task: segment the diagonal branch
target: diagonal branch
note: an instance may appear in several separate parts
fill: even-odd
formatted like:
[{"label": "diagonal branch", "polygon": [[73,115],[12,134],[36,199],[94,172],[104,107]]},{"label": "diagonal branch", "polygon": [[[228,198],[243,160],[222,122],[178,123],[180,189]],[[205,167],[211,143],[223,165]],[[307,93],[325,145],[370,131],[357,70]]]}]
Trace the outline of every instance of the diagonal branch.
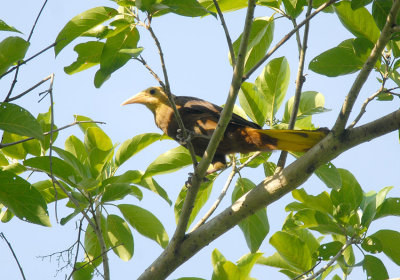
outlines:
[{"label": "diagonal branch", "polygon": [[1,238],[4,239],[4,240],[7,244],[17,264],[20,271],[21,275],[23,279],[24,280],[26,280],[26,278],[23,271],[22,266],[21,266],[19,261],[12,247],[12,246],[5,236],[3,232],[1,232],[0,235]]},{"label": "diagonal branch", "polygon": [[347,130],[345,134],[339,139],[331,133],[304,155],[300,158],[288,166],[279,173],[265,179],[257,186],[243,196],[232,205],[224,210],[218,215],[191,233],[187,235],[176,251],[165,250],[159,257],[142,275],[140,279],[164,279],[180,265],[184,263],[199,251],[211,242],[235,226],[242,220],[253,214],[255,212],[271,204],[298,187],[307,180],[316,169],[323,164],[332,160],[347,150],[400,128],[400,109],[381,118],[362,126]]},{"label": "diagonal branch", "polygon": [[333,130],[336,135],[340,135],[344,130],[352,109],[359,94],[362,87],[366,81],[370,74],[376,63],[380,57],[393,32],[393,28],[396,24],[396,20],[400,7],[400,0],[394,0],[392,6],[385,23],[380,36],[363,67],[360,71],[355,80],[348,94],[347,95],[335,124]]}]

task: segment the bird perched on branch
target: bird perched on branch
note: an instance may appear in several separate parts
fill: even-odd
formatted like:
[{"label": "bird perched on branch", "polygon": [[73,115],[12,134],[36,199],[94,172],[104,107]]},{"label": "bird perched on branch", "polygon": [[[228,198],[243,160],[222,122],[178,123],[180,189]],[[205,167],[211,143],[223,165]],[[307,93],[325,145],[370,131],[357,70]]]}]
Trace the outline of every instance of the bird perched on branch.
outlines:
[{"label": "bird perched on branch", "polygon": [[[263,129],[258,125],[243,118],[238,115],[233,113],[225,132],[212,160],[214,171],[218,170],[224,167],[226,163],[225,155],[235,153],[247,153],[257,151],[261,151],[282,150],[296,152],[305,152],[311,148],[326,136],[328,130],[316,130],[312,131],[304,130],[289,130]],[[194,148],[196,155],[203,156],[212,134],[216,128],[222,109],[222,108],[209,102],[193,97],[172,95],[185,127],[191,135],[191,142]],[[167,96],[162,87],[150,87],[123,102],[121,105],[137,103],[145,105],[154,115],[156,125],[166,134],[181,144],[185,145],[181,140],[180,130],[173,111]]]}]

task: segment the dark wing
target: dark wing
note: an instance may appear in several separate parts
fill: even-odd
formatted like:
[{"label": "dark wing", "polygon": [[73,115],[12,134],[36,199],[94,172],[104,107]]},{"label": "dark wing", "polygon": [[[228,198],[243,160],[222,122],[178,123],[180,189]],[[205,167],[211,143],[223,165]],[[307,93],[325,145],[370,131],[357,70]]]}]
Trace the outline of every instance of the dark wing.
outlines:
[{"label": "dark wing", "polygon": [[[201,119],[208,118],[213,121],[218,122],[222,109],[221,107],[201,99],[193,97],[181,96],[177,96],[175,100],[177,106],[180,107],[180,112],[182,112],[182,115],[190,114],[192,118],[200,120]],[[258,125],[245,119],[234,113],[233,112],[230,124],[234,125],[243,126],[247,126],[258,129],[262,128]]]}]

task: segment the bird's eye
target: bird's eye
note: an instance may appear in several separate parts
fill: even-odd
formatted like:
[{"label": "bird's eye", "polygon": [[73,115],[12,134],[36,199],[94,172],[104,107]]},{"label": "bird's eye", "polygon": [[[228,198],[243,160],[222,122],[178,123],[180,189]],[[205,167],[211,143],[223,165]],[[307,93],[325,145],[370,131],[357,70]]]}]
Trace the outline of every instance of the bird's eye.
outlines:
[{"label": "bird's eye", "polygon": [[156,90],[155,89],[151,89],[149,92],[151,93],[149,94],[153,94],[152,95],[156,93]]}]

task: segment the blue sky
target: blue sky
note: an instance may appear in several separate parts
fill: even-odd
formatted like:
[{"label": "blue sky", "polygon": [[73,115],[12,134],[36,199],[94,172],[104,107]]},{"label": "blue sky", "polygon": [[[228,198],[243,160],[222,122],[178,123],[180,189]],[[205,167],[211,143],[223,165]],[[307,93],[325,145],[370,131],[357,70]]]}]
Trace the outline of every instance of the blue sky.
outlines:
[{"label": "blue sky", "polygon": [[[134,94],[157,83],[140,63],[132,61],[118,71],[98,90],[93,86],[95,68],[70,76],[64,73],[63,68],[75,61],[76,55],[73,51],[74,42],[60,53],[55,60],[53,50],[48,52],[21,68],[14,94],[20,93],[50,74],[55,73],[54,93],[56,125],[61,126],[73,122],[73,114],[85,115],[95,120],[107,122],[102,127],[112,140],[119,143],[141,133],[161,131],[154,124],[152,114],[142,105],[119,107],[122,101]],[[224,104],[229,87],[232,71],[228,61],[228,49],[220,23],[214,17],[188,18],[175,15],[168,15],[153,20],[153,27],[163,47],[172,91],[177,95],[191,95],[219,104]],[[4,233],[12,244],[28,279],[50,279],[55,276],[58,264],[56,257],[43,259],[37,257],[66,249],[75,241],[77,232],[73,222],[63,226],[55,223],[53,203],[49,208],[53,228],[46,228],[22,222],[15,218],[7,224],[0,224],[0,231]],[[400,151],[398,136],[395,132],[356,147],[346,152],[333,161],[336,167],[345,168],[352,172],[366,192],[372,190],[378,191],[387,186],[395,186],[388,196],[400,197],[400,177],[398,156]],[[50,0],[36,28],[27,57],[51,44],[67,21],[84,10],[100,5],[113,6],[113,1],[55,1]],[[236,261],[249,251],[240,229],[236,227],[204,249],[172,274],[168,279],[189,276],[211,278],[211,251],[217,247],[229,260]],[[333,111],[312,117],[316,126],[332,127],[355,74],[331,79],[315,73],[305,68],[306,80],[303,90],[314,90],[322,93],[326,100],[325,106]],[[335,15],[321,14],[312,21],[306,64],[318,54],[353,36],[343,28]],[[111,279],[135,279],[161,252],[161,247],[134,232],[135,244],[135,254],[130,262],[123,262],[111,253]],[[0,19],[22,31],[26,39],[43,1],[14,0],[2,3]],[[130,197],[125,203],[135,203],[155,213],[167,228],[168,233],[171,237],[175,226],[173,208],[153,194],[146,192],[143,201],[139,203]],[[146,149],[125,164],[123,171],[130,169],[143,169],[161,153],[178,145],[172,141],[162,141]],[[271,230],[260,249],[267,256],[275,252],[267,241],[272,233],[279,230],[286,215],[283,207],[293,200],[289,194],[268,208]],[[277,51],[273,57],[286,56],[290,63],[291,77],[286,100],[294,94],[295,78],[297,67],[297,45],[293,37],[287,44]],[[176,173],[158,176],[156,180],[166,189],[171,200],[175,200],[191,168]],[[3,279],[19,279],[18,269],[4,242],[0,242],[0,267]],[[48,97],[38,104],[38,92],[47,89],[47,84],[16,102],[36,114],[48,111],[49,101]],[[371,102],[361,124],[398,109],[398,100],[391,102]],[[157,51],[147,33],[142,28],[139,45],[145,47],[143,55],[149,64],[161,75]],[[232,38],[236,39],[241,32],[244,19],[244,10],[226,14],[226,19]],[[373,73],[361,93],[351,118],[353,120],[365,99],[379,88]],[[251,276],[263,280],[266,274],[272,279],[287,279],[272,268],[256,266]],[[302,187],[312,194],[329,191],[320,180],[313,175]],[[400,231],[400,224],[396,218],[383,218],[370,228],[369,234],[384,227]],[[293,28],[284,18],[276,21],[273,45]],[[199,216],[208,209],[218,195],[229,172],[225,172],[214,185],[212,197]],[[62,147],[66,138],[72,134],[84,138],[78,127],[65,130],[59,135],[56,145]],[[241,175],[257,183],[263,179],[263,171],[259,169],[246,169]],[[382,257],[391,277],[399,276],[399,269],[387,259]],[[1,92],[8,92],[13,74],[0,81]],[[272,10],[257,7],[256,16],[272,16]],[[58,210],[59,218],[69,214],[60,202]],[[361,268],[357,268],[349,279],[361,279]],[[62,271],[54,278],[62,280],[68,271]],[[227,196],[220,209],[227,207],[231,196]],[[279,155],[276,151],[270,159],[276,162]],[[1,33],[0,40],[8,36],[17,34]],[[261,69],[248,80],[254,81]],[[282,107],[277,116],[283,116]]]}]

